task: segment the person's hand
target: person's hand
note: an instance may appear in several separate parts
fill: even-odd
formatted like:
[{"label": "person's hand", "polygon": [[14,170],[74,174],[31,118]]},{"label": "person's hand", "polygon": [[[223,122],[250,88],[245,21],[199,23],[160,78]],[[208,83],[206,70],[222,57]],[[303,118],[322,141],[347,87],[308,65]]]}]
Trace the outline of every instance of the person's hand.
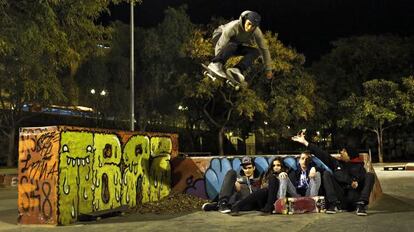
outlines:
[{"label": "person's hand", "polygon": [[266,71],[266,74],[265,75],[268,80],[271,80],[273,77],[273,72],[271,71]]},{"label": "person's hand", "polygon": [[286,179],[288,176],[289,175],[285,172],[281,172],[279,175],[280,178],[282,179]]},{"label": "person's hand", "polygon": [[303,133],[301,133],[297,135],[292,137],[291,139],[294,141],[298,142],[306,146],[308,146],[309,143],[308,142],[305,138],[305,134]]},{"label": "person's hand", "polygon": [[314,178],[316,175],[316,168],[314,167],[313,166],[310,170],[309,174],[309,178]]},{"label": "person's hand", "polygon": [[358,186],[358,182],[356,181],[352,181],[351,187],[354,189],[356,189]]}]

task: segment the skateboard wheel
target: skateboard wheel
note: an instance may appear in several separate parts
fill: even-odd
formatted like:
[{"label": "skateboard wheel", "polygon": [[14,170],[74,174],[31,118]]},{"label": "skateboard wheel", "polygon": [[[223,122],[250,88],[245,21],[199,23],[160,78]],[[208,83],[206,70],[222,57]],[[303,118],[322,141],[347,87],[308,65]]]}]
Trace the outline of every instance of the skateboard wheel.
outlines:
[{"label": "skateboard wheel", "polygon": [[235,89],[237,91],[241,88],[238,86],[236,86]]}]

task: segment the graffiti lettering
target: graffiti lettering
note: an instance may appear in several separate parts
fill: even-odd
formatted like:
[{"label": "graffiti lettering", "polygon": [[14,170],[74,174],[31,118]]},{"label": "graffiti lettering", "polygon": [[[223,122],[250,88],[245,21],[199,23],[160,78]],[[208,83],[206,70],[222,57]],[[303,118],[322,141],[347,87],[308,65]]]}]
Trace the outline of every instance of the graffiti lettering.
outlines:
[{"label": "graffiti lettering", "polygon": [[169,135],[160,136],[140,135],[125,135],[114,133],[96,133],[92,131],[75,129],[62,129],[58,127],[52,127],[48,129],[36,130],[21,130],[19,165],[19,185],[25,188],[19,188],[19,210],[22,223],[36,223],[69,224],[77,220],[79,214],[116,208],[122,205],[133,207],[143,202],[156,201],[168,195],[171,188],[170,184],[171,175],[170,158],[177,146],[172,144],[177,142],[176,138]]}]

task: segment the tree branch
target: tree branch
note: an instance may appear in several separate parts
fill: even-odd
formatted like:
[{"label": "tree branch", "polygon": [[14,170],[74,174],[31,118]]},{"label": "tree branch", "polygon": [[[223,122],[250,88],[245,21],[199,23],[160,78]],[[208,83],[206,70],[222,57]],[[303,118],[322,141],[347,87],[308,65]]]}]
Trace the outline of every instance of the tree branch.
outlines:
[{"label": "tree branch", "polygon": [[392,127],[400,125],[401,124],[396,123],[398,124],[392,124],[386,127],[382,128],[382,132],[383,131]]},{"label": "tree branch", "polygon": [[218,123],[212,118],[207,110],[207,105],[208,105],[210,101],[208,101],[205,105],[204,103],[203,111],[205,115],[206,115],[210,122],[218,128],[219,128],[222,126]]},{"label": "tree branch", "polygon": [[230,96],[228,99],[225,94],[222,90],[219,90],[219,91],[226,103],[227,103],[232,106],[235,104],[230,100]]}]

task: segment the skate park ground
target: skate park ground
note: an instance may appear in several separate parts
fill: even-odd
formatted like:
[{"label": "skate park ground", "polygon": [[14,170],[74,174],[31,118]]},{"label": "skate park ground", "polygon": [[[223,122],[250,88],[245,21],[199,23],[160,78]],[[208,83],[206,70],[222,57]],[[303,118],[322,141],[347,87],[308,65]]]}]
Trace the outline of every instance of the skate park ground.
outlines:
[{"label": "skate park ground", "polygon": [[20,225],[16,224],[17,212],[17,188],[0,188],[0,231],[81,231],[97,231],[102,230],[106,232],[113,231],[228,231],[343,231],[411,231],[414,226],[414,171],[384,171],[382,167],[389,164],[373,165],[380,181],[383,192],[383,196],[370,206],[367,217],[356,216],[354,212],[344,212],[333,215],[324,214],[280,215],[261,216],[258,212],[247,212],[240,216],[234,217],[216,212],[204,212],[200,211],[178,214],[130,214],[122,216],[103,219],[96,222],[79,223],[67,226]]}]

